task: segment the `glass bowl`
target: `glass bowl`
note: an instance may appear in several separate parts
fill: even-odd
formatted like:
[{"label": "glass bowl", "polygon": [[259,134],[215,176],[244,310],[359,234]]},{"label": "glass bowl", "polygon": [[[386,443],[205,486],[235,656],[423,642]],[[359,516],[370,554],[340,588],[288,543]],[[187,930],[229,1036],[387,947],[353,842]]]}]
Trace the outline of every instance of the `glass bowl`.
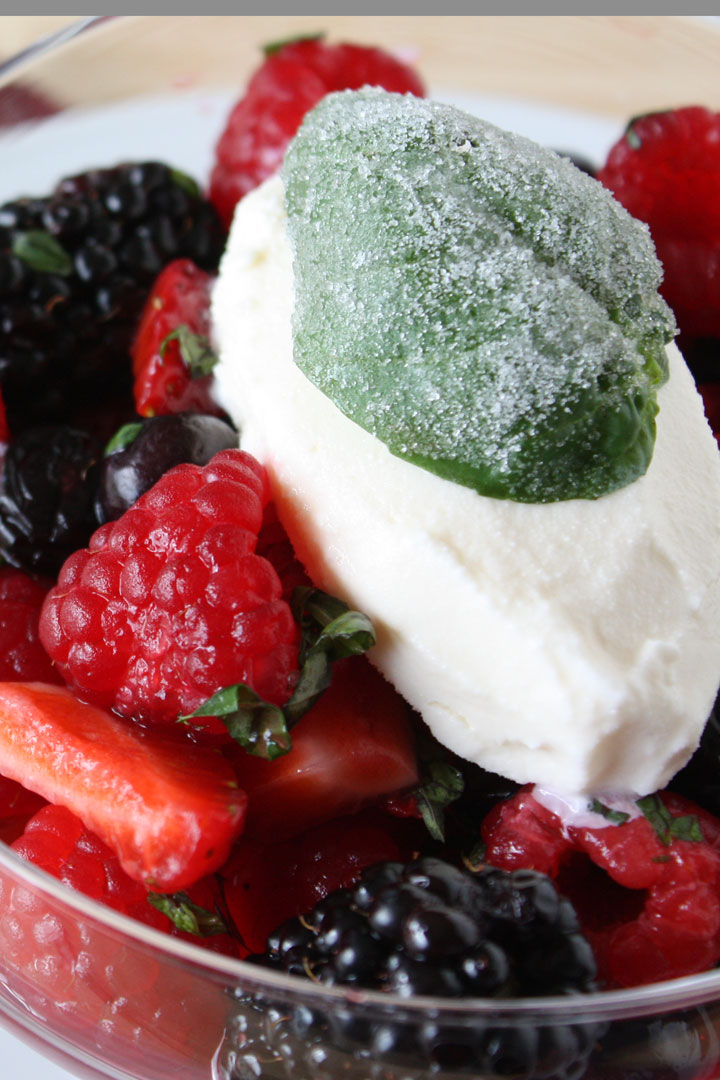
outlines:
[{"label": "glass bowl", "polygon": [[[582,1077],[633,1080],[698,1080],[720,1076],[720,972],[588,997],[498,1001],[399,1000],[379,993],[330,988],[269,972],[160,934],[75,893],[0,845],[0,1015],[19,1035],[81,1076],[136,1080],[247,1080],[258,1078],[413,1080],[501,1076],[525,1080],[578,1080]],[[207,177],[213,146],[230,104],[257,62],[260,44],[323,28],[334,38],[383,45],[416,62],[434,97],[456,100],[561,149],[599,159],[631,115],[674,105],[699,103],[720,109],[720,25],[715,21],[675,17],[452,17],[154,17],[88,19],[29,49],[0,68],[0,199],[43,192],[63,174],[132,157],[161,157],[201,178]]]}]

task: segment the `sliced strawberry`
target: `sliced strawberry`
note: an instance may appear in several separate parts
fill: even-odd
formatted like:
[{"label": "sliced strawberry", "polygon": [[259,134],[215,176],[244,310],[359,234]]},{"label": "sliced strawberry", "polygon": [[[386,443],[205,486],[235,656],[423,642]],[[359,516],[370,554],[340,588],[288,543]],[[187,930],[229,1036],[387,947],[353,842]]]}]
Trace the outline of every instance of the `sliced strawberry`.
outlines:
[{"label": "sliced strawberry", "polygon": [[144,308],[133,347],[134,396],[138,414],[145,417],[185,411],[194,411],[218,415],[223,413],[210,397],[211,375],[207,372],[211,364],[206,345],[210,329],[210,289],[213,278],[188,259],[178,259],[168,264],[156,280]]},{"label": "sliced strawberry", "polygon": [[226,752],[232,755],[240,786],[248,795],[246,834],[256,839],[277,840],[296,835],[317,824],[356,811],[384,795],[408,789],[419,782],[414,740],[406,703],[363,656],[336,663],[331,686],[293,730],[293,748],[289,753],[270,762],[239,750],[235,745]]},{"label": "sliced strawberry", "polygon": [[114,850],[127,874],[163,893],[185,888],[223,864],[244,820],[246,795],[238,788],[231,769],[218,753],[141,735],[100,708],[81,703],[68,690],[43,684],[0,683],[0,772],[56,804],[67,808]]},{"label": "sliced strawberry", "polygon": [[225,879],[225,900],[234,925],[248,952],[263,952],[269,934],[286,919],[309,910],[330,891],[352,885],[365,867],[379,861],[401,859],[408,855],[412,841],[407,841],[400,825],[391,818],[371,811],[325,823],[296,838],[269,844],[242,838],[222,873]]}]

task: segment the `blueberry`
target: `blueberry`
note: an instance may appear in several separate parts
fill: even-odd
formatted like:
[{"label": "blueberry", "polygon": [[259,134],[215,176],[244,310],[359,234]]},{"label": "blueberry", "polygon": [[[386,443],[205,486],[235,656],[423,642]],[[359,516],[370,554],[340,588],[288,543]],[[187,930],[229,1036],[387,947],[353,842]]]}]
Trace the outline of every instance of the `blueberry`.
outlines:
[{"label": "blueberry", "polygon": [[204,465],[220,450],[236,447],[238,443],[238,432],[227,423],[216,417],[192,413],[180,413],[155,417],[138,423],[138,430],[131,442],[106,455],[101,464],[97,512],[99,520],[103,522],[117,519],[170,468],[181,463]]}]

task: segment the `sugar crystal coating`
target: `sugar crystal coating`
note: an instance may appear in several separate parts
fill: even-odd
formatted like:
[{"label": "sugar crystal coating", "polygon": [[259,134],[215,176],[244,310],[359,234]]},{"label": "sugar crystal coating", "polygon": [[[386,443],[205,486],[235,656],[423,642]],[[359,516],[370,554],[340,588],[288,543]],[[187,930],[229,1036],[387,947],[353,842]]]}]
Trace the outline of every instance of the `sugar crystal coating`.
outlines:
[{"label": "sugar crystal coating", "polygon": [[673,335],[672,315],[656,292],[662,276],[648,234],[598,184],[553,153],[444,105],[370,89],[329,95],[307,117],[287,154],[283,171],[295,276],[294,351],[299,368],[349,417],[386,443],[393,453],[487,495],[533,502],[602,495],[645,473],[654,444],[657,387],[667,378],[664,345]]}]

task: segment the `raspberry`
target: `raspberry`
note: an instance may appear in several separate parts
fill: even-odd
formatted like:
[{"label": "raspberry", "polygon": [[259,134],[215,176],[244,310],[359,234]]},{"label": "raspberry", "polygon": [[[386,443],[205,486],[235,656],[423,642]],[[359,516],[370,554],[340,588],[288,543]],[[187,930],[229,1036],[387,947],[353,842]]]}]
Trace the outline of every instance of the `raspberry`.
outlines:
[{"label": "raspberry", "polygon": [[634,216],[648,223],[665,273],[662,292],[674,311],[683,336],[720,336],[720,205],[718,199],[720,180],[720,114],[695,106],[642,116],[631,122],[623,136],[611,150],[607,161],[597,177]]},{"label": "raspberry", "polygon": [[358,814],[341,817],[309,829],[300,836],[274,843],[262,842],[242,837],[221,873],[225,880],[224,892],[229,912],[238,933],[249,952],[263,952],[268,935],[282,922],[311,908],[331,891],[352,886],[364,868],[379,861],[402,858],[410,853],[417,834],[414,829],[404,829],[380,813],[369,810]]},{"label": "raspberry", "polygon": [[358,89],[366,85],[380,86],[389,91],[424,96],[424,86],[413,70],[381,49],[347,44],[328,45],[320,39],[303,39],[287,43],[275,51],[267,50],[266,59],[251,79],[245,95],[234,107],[216,148],[216,162],[211,177],[210,198],[227,226],[231,222],[235,205],[241,197],[276,171],[281,164],[287,145],[295,134],[305,114],[327,93],[344,89]]},{"label": "raspberry", "polygon": [[608,987],[640,985],[708,970],[720,959],[720,821],[675,793],[665,792],[654,798],[671,821],[696,822],[701,832],[692,840],[677,832],[661,836],[647,816],[635,817],[623,823],[597,827],[563,826],[559,818],[524,790],[492,811],[482,824],[488,862],[506,869],[531,868],[550,874],[574,902],[584,931],[593,945],[601,975]]},{"label": "raspberry", "polygon": [[[47,897],[7,873],[0,874],[0,903],[4,915],[0,923],[0,945],[5,969],[13,974],[13,989],[48,1029],[68,1039],[68,1031],[77,1032],[83,1045],[91,1029],[97,1053],[106,1053],[110,1060],[123,1059],[134,1072],[133,1058],[153,1075],[163,1075],[169,1043],[188,1060],[208,1061],[223,1025],[225,1007],[215,988],[198,986],[197,979],[168,963],[159,964],[148,950],[134,947],[121,935]],[[75,889],[161,932],[176,933],[169,920],[148,902],[146,887],[126,876],[113,852],[68,810],[49,804],[31,819],[23,835],[12,845],[15,852]]]},{"label": "raspberry", "polygon": [[20,855],[73,888],[112,907],[120,912],[161,930],[169,930],[170,923],[147,901],[147,887],[128,876],[122,868],[116,854],[97,836],[85,828],[81,820],[66,808],[48,804],[30,819],[22,836],[12,844],[13,849]]},{"label": "raspberry", "polygon": [[42,797],[26,789],[19,783],[0,775],[0,839],[5,843],[10,844],[22,834],[29,818],[44,806],[47,802]]},{"label": "raspberry", "polygon": [[[191,713],[222,687],[244,682],[265,700],[283,705],[291,691],[297,664],[296,629],[289,606],[281,598],[281,585],[271,564],[254,553],[268,491],[264,470],[250,455],[235,449],[217,453],[206,466],[182,465],[172,469],[116,521],[102,526],[93,536],[89,548],[75,553],[65,564],[44,605],[40,626],[41,640],[68,684],[84,699],[113,709],[122,715],[150,723],[175,724],[179,716]],[[226,733],[219,719],[197,721],[218,733]]]},{"label": "raspberry", "polygon": [[62,681],[39,639],[39,621],[41,609],[50,584],[11,567],[0,567],[0,681],[35,681],[57,683]]},{"label": "raspberry", "polygon": [[205,368],[211,364],[187,355],[188,348],[183,349],[184,338],[165,339],[174,331],[189,332],[195,341],[199,336],[206,344],[210,329],[210,289],[214,279],[188,259],[178,259],[169,264],[156,279],[145,305],[133,347],[134,397],[138,414],[145,417],[185,411],[194,411],[215,415],[223,415],[210,394],[211,377]]}]

